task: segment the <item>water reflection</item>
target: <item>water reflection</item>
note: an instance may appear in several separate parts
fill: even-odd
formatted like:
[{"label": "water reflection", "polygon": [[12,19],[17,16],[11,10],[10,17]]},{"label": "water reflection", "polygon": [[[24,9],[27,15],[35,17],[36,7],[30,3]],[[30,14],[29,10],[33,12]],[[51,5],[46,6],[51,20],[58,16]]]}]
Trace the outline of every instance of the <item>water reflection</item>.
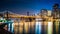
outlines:
[{"label": "water reflection", "polygon": [[48,34],[52,34],[52,27],[53,23],[52,22],[48,22]]},{"label": "water reflection", "polygon": [[8,26],[8,31],[12,32],[13,34],[14,32],[14,23],[9,23]]},{"label": "water reflection", "polygon": [[36,22],[36,26],[35,33],[37,34],[41,34],[41,22]]},{"label": "water reflection", "polygon": [[[52,26],[54,25],[53,24],[53,22],[47,22],[47,24],[43,26],[42,24],[43,22],[36,21],[35,24],[35,25],[34,27],[32,23],[30,26],[30,22],[28,23],[29,22],[25,23],[24,24],[24,31],[23,28],[23,23],[19,23],[20,27],[19,25],[19,31],[20,33],[18,34],[23,34],[23,31],[26,32],[24,34],[43,34],[41,33],[46,34],[53,34],[53,32],[56,32],[54,31],[55,29],[56,31],[57,26],[57,25]],[[17,26],[18,28],[18,23],[16,23],[14,28],[14,32],[17,34],[18,33],[18,29]],[[53,31],[53,28],[54,27],[54,30]],[[59,27],[60,26],[58,26],[58,27]],[[31,29],[30,30],[30,28],[31,28]],[[58,32],[58,29],[57,30]],[[34,32],[35,33],[33,33],[33,32]],[[55,27],[56,26],[56,28]]]}]

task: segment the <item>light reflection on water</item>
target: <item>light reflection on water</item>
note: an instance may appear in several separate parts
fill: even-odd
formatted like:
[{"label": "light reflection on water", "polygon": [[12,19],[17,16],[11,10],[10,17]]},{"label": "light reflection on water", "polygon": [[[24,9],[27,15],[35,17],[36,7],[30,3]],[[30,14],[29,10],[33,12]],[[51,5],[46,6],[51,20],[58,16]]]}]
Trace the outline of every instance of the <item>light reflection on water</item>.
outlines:
[{"label": "light reflection on water", "polygon": [[8,31],[12,32],[13,34],[14,30],[14,23],[9,23],[8,26]]},{"label": "light reflection on water", "polygon": [[41,34],[41,22],[36,22],[36,25],[35,34]]},{"label": "light reflection on water", "polygon": [[[44,30],[45,28],[42,28],[43,27],[42,22],[36,22],[36,24],[35,24],[35,28],[32,28],[35,29],[35,34],[42,34],[42,31],[44,34],[52,34],[53,33],[53,23],[52,22],[48,22],[47,26],[45,24],[44,27],[46,26],[47,29],[46,30]],[[25,24],[25,26],[24,26],[26,30],[25,30],[26,34],[29,34],[28,30],[30,29],[28,28],[29,26],[27,25],[27,23]],[[23,29],[20,29],[20,31],[22,31],[23,32]],[[20,25],[20,28],[21,28],[21,25]],[[23,26],[22,27],[23,28]],[[27,26],[27,27],[26,26]],[[18,30],[18,29],[17,29]],[[43,30],[42,30],[43,29]],[[46,32],[45,31],[46,31]],[[20,33],[21,33],[21,32]]]},{"label": "light reflection on water", "polygon": [[52,34],[52,25],[53,23],[52,22],[48,22],[48,34]]}]

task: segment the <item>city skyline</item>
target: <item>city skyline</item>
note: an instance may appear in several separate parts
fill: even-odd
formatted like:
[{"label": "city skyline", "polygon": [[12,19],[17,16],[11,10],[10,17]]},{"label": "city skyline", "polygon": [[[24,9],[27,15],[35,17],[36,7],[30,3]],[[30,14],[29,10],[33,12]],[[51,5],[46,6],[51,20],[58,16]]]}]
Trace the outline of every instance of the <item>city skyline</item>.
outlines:
[{"label": "city skyline", "polygon": [[60,34],[60,3],[59,5],[60,1],[58,0],[3,0],[5,1],[0,1],[0,34]]},{"label": "city skyline", "polygon": [[6,0],[4,1],[0,1],[0,11],[4,11],[8,9],[8,11],[11,11],[15,13],[22,14],[26,14],[27,12],[27,11],[31,13],[31,14],[35,14],[39,13],[41,9],[43,9],[52,10],[52,6],[56,3],[60,4],[58,3],[60,3],[59,0]]}]

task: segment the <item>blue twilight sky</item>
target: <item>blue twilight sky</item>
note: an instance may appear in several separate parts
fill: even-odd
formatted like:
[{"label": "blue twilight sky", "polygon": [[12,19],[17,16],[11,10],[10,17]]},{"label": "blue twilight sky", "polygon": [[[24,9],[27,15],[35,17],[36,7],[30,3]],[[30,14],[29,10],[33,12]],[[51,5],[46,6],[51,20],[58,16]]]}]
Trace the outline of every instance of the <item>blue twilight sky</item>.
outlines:
[{"label": "blue twilight sky", "polygon": [[3,0],[1,1],[0,2],[0,11],[5,11],[7,9],[12,12],[20,14],[26,14],[27,10],[28,12],[29,10],[30,14],[34,14],[35,12],[35,14],[39,13],[41,9],[43,9],[52,10],[52,6],[56,3],[60,4],[60,0]]}]

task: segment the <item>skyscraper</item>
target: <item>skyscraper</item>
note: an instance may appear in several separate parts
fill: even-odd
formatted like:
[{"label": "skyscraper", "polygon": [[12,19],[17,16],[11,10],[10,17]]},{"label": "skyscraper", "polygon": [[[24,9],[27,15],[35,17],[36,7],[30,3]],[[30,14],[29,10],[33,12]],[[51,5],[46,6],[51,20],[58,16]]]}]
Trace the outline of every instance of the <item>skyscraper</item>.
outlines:
[{"label": "skyscraper", "polygon": [[47,16],[47,9],[42,9],[41,12],[42,17],[43,16]]},{"label": "skyscraper", "polygon": [[53,12],[53,17],[56,18],[60,18],[59,14],[60,16],[59,12],[60,14],[59,4],[54,4],[53,7],[52,14]]}]

